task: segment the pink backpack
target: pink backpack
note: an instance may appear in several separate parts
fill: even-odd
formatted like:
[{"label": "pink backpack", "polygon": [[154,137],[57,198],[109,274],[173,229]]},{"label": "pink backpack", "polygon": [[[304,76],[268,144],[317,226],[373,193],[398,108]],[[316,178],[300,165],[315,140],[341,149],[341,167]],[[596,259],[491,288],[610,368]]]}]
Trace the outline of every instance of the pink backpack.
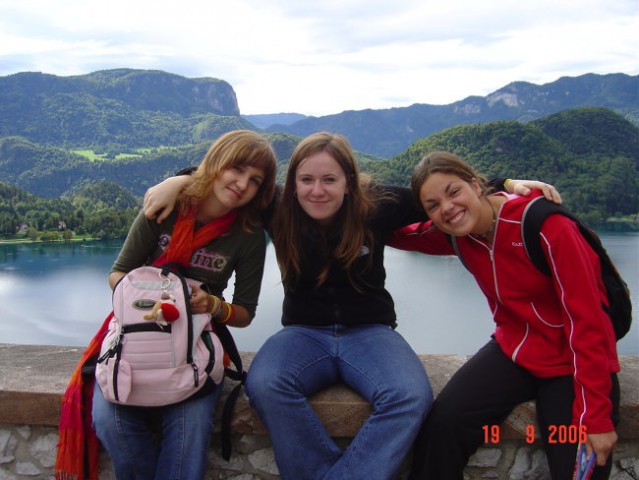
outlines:
[{"label": "pink backpack", "polygon": [[202,388],[209,377],[216,385],[221,382],[225,373],[223,362],[224,351],[218,336],[212,331],[210,314],[191,314],[189,302],[190,288],[187,283],[201,283],[187,279],[166,267],[144,266],[131,271],[118,282],[113,291],[113,317],[102,346],[96,367],[96,380],[105,398],[112,403],[140,406],[164,406],[185,400]]}]

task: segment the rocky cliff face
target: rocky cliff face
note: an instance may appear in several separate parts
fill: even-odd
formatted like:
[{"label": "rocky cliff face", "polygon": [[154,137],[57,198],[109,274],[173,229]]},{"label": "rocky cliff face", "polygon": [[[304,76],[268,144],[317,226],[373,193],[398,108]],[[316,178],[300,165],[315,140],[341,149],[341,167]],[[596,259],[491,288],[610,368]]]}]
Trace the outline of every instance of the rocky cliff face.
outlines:
[{"label": "rocky cliff face", "polygon": [[[239,110],[236,95],[231,85],[222,80],[211,78],[203,78],[191,79],[177,75],[159,71],[131,70],[121,69],[95,73],[75,78],[83,79],[85,85],[98,85],[97,92],[100,96],[118,99],[139,110],[169,111],[186,115],[201,113],[212,113],[223,116],[239,116]],[[111,82],[103,82],[107,75],[111,78]]]},{"label": "rocky cliff face", "polygon": [[236,95],[231,85],[222,80],[211,78],[202,78],[192,79],[160,71],[148,70],[117,69],[94,72],[84,75],[65,77],[31,72],[21,73],[0,78],[0,99],[6,105],[13,105],[13,111],[4,109],[4,115],[19,115],[20,102],[14,100],[24,97],[31,99],[25,103],[34,106],[34,101],[40,100],[40,105],[44,110],[49,103],[57,103],[53,99],[58,96],[67,94],[83,96],[89,101],[93,99],[97,102],[108,100],[118,102],[131,109],[159,112],[171,112],[183,115],[211,113],[224,116],[239,116],[239,111]]},{"label": "rocky cliff face", "polygon": [[227,129],[240,128],[234,124],[239,122],[240,116],[236,95],[231,85],[222,80],[211,78],[188,78],[160,71],[123,69],[100,71],[84,75],[64,77],[32,72],[21,73],[0,78],[0,137],[20,136],[38,144],[52,146],[105,148],[110,145],[121,151],[143,147],[190,144],[198,140],[195,129],[205,118],[208,123],[220,118],[238,120],[226,120]]}]

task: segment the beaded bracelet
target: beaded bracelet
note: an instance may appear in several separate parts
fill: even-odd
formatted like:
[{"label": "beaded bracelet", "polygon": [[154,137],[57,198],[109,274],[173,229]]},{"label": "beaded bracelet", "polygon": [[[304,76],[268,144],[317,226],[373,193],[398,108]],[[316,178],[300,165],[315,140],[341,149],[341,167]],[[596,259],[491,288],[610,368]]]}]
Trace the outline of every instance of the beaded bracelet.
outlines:
[{"label": "beaded bracelet", "polygon": [[[230,303],[220,300],[216,295],[210,295],[211,299],[213,303],[211,310],[209,312],[216,323],[226,323],[234,317],[234,307]],[[227,308],[226,316],[222,319],[221,317],[225,304]]]},{"label": "beaded bracelet", "polygon": [[218,297],[214,295],[210,295],[212,302],[212,304],[211,308],[209,312],[214,318],[220,315],[222,307],[222,302]]},{"label": "beaded bracelet", "polygon": [[227,314],[225,318],[223,319],[216,319],[216,323],[224,324],[231,320],[233,318],[235,313],[234,308],[231,303],[225,302],[224,303],[226,304],[227,308]]}]

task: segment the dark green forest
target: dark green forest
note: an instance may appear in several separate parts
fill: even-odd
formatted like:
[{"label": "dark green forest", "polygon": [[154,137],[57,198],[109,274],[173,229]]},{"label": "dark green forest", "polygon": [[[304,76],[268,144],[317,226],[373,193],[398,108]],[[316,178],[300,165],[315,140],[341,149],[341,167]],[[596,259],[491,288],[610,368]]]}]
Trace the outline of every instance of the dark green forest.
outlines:
[{"label": "dark green forest", "polygon": [[[370,165],[388,183],[404,184],[419,160],[427,153],[434,150],[447,150],[462,156],[481,172],[490,177],[501,177],[537,179],[551,183],[559,189],[566,205],[593,226],[604,227],[607,220],[622,216],[636,216],[639,210],[639,129],[612,110],[592,107],[567,110],[529,123],[506,121],[472,125],[460,125],[437,133],[416,142],[404,152],[384,163]],[[625,224],[625,228],[637,228],[636,222],[634,227]]]},{"label": "dark green forest", "polygon": [[[531,122],[502,121],[452,127],[418,140],[403,152],[389,159],[383,159],[356,151],[362,170],[379,182],[407,186],[414,166],[430,150],[448,150],[462,156],[487,176],[536,179],[543,180],[558,186],[566,204],[595,228],[638,230],[637,214],[639,210],[639,128],[614,111],[596,107],[566,110]],[[147,188],[182,168],[199,164],[211,141],[185,146],[146,149],[133,155],[114,155],[92,160],[62,148],[40,146],[21,137],[0,138],[0,170],[4,182],[0,184],[0,238],[21,238],[63,240],[72,234],[94,238],[122,238],[140,207],[142,195]],[[266,134],[274,146],[279,161],[278,178],[282,181],[287,161],[300,138],[287,134]]]},{"label": "dark green forest", "polygon": [[73,237],[106,239],[124,238],[140,206],[140,200],[132,195],[129,191],[118,185],[110,182],[100,182],[83,187],[71,198],[47,199],[30,194],[19,188],[0,182],[0,239],[23,239],[49,241],[69,240]]}]

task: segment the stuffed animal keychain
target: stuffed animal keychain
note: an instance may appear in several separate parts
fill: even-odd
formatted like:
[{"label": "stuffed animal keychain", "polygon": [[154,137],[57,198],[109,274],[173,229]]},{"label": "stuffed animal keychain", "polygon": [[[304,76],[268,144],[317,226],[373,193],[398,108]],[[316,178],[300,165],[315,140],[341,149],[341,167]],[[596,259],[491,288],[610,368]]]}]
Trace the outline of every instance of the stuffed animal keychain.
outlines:
[{"label": "stuffed animal keychain", "polygon": [[171,298],[163,300],[158,300],[153,307],[149,314],[144,315],[144,320],[152,320],[162,325],[166,325],[170,322],[176,321],[179,317],[179,311],[175,304],[175,301]]},{"label": "stuffed animal keychain", "polygon": [[179,311],[176,305],[175,299],[168,292],[169,283],[163,283],[163,292],[160,299],[154,305],[150,313],[143,316],[144,320],[151,320],[155,321],[159,324],[165,326],[170,322],[176,321],[179,317]]}]

